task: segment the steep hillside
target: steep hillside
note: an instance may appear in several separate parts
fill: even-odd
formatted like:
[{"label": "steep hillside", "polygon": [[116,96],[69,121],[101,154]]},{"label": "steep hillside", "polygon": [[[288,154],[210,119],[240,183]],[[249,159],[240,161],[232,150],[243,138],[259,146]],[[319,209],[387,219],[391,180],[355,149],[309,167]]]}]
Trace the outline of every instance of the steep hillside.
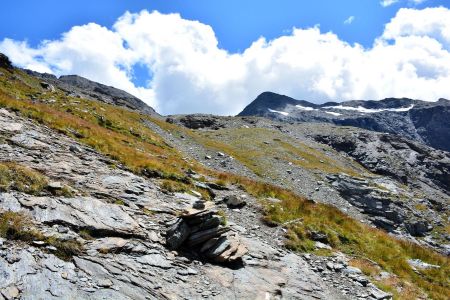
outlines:
[{"label": "steep hillside", "polygon": [[[346,137],[345,128],[318,124],[293,125],[269,121],[263,118],[173,117],[166,121],[158,115],[140,112],[126,105],[118,106],[85,94],[74,95],[63,86],[23,71],[4,63],[0,67],[0,272],[5,275],[0,280],[0,292],[5,298],[138,299],[247,299],[252,298],[285,299],[378,299],[424,297],[444,300],[449,292],[450,266],[443,241],[448,233],[448,208],[435,209],[431,194],[417,196],[416,181],[403,183],[369,168],[355,153],[342,154],[329,137],[340,131]],[[395,222],[390,234],[372,226],[392,222],[390,218],[400,208],[406,217]],[[357,204],[342,191],[356,185],[365,196],[365,203]],[[445,193],[444,189],[424,172],[417,182],[428,186],[430,191]],[[442,163],[431,165],[437,169],[446,167],[445,154],[424,148],[421,153],[427,159],[441,155]],[[426,231],[414,232],[409,224],[426,224]],[[191,122],[200,125],[196,131],[177,125]],[[362,130],[351,128],[347,134],[364,134]],[[217,130],[204,124],[204,118],[211,120]],[[402,164],[409,150],[405,150],[397,163]],[[411,170],[428,167],[420,161]],[[410,217],[418,213],[416,223]]]},{"label": "steep hillside", "polygon": [[450,151],[450,100],[442,99],[436,102],[426,102],[418,100],[390,98],[378,101],[349,101],[340,103],[330,102],[319,105],[273,93],[265,92],[260,95],[237,116],[261,116],[275,120],[291,122],[295,121],[302,122],[323,122],[346,126],[352,126],[380,132],[393,133],[426,144],[435,148]]},{"label": "steep hillside", "polygon": [[52,89],[56,87],[65,92],[69,96],[76,98],[83,98],[92,99],[107,103],[129,108],[135,110],[148,114],[153,115],[157,114],[154,109],[146,104],[141,100],[134,96],[126,92],[116,88],[98,83],[76,75],[69,75],[57,77],[50,74],[43,74],[28,70],[25,69],[26,73],[38,78],[42,79],[41,85],[48,89]]}]

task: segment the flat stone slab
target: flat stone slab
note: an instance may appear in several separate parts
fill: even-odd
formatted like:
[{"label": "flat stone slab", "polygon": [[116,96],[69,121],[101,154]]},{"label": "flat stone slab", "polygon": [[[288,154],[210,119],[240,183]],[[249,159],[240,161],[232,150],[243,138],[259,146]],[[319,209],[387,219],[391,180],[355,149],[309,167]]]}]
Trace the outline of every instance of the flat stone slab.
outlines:
[{"label": "flat stone slab", "polygon": [[67,198],[29,197],[31,198],[21,199],[20,203],[27,208],[31,209],[31,213],[36,220],[43,223],[65,224],[77,228],[84,228],[96,231],[115,233],[119,235],[136,235],[141,234],[139,225],[130,215],[123,210],[121,206],[112,204],[105,203],[94,198],[88,197]]}]

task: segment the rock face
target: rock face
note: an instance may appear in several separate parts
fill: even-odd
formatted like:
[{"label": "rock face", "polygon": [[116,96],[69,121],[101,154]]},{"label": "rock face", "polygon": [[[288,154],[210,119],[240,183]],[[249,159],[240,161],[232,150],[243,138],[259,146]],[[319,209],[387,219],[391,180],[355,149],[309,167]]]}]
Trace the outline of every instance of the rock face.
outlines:
[{"label": "rock face", "polygon": [[421,190],[436,203],[443,203],[450,193],[450,154],[444,151],[440,151],[411,141],[401,137],[385,134],[380,134],[372,132],[356,132],[353,134],[316,134],[313,138],[322,143],[327,144],[339,151],[344,152],[352,157],[358,162],[371,171],[377,174],[390,177],[404,184],[420,186]]},{"label": "rock face", "polygon": [[431,146],[435,148],[450,151],[450,100],[442,99],[436,102],[427,102],[403,98],[389,98],[378,101],[349,101],[341,103],[330,102],[319,105],[270,92],[265,92],[260,95],[237,116],[261,116],[276,120],[291,122],[295,121],[304,122],[325,122],[345,126],[352,126],[380,132],[393,133]]},{"label": "rock face", "polygon": [[[413,236],[423,236],[432,229],[431,223],[422,212],[414,210],[414,199],[409,200],[409,204],[405,204],[399,196],[397,192],[393,192],[386,189],[369,179],[352,178],[345,175],[329,175],[328,178],[333,186],[340,192],[343,198],[348,200],[353,205],[359,208],[366,214],[370,216],[373,223],[378,227],[391,232],[395,230],[404,230]],[[411,218],[412,214],[415,217]]]}]

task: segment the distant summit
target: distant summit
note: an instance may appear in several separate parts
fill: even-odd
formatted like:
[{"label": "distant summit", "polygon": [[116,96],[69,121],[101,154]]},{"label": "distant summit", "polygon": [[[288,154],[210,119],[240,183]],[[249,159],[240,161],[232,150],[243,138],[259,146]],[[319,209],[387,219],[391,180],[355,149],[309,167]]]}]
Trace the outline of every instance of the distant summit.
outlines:
[{"label": "distant summit", "polygon": [[287,96],[269,92],[264,92],[248,105],[238,116],[259,116],[281,121],[294,122],[323,122],[346,126],[353,126],[375,131],[397,134],[429,145],[435,148],[450,151],[450,101],[445,99],[434,102],[429,102],[404,98],[388,98],[381,100],[353,100],[340,103],[330,102],[318,105],[304,100],[297,100]]}]

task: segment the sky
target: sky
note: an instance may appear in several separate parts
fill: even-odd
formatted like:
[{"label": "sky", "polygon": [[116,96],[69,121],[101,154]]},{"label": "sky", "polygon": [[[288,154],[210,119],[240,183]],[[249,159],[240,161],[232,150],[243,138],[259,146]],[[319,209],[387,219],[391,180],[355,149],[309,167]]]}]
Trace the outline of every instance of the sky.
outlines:
[{"label": "sky", "polygon": [[57,75],[77,74],[96,81],[123,89],[140,98],[163,114],[190,113],[200,112],[227,115],[237,114],[261,92],[271,91],[316,103],[357,99],[380,99],[388,97],[406,97],[431,101],[450,97],[450,2],[434,0],[350,0],[346,1],[252,0],[163,0],[159,1],[129,0],[64,1],[56,0],[3,0],[0,15],[0,51],[8,55],[16,66]]}]

